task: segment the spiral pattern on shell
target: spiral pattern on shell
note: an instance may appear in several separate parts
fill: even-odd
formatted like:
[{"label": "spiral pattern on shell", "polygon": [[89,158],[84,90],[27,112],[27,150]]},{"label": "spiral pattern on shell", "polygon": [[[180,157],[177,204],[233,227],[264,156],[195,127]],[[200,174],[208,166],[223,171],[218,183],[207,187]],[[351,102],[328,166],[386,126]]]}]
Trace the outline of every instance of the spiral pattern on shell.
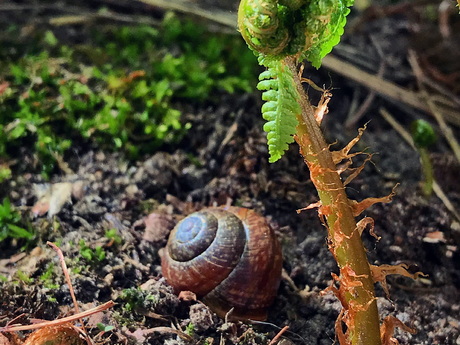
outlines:
[{"label": "spiral pattern on shell", "polygon": [[264,217],[249,209],[233,207],[225,208],[208,208],[187,217],[178,224],[171,233],[167,246],[162,254],[162,273],[177,294],[181,291],[192,291],[217,314],[222,317],[233,307],[231,317],[237,319],[247,319],[262,320],[266,319],[268,306],[272,303],[277,291],[281,274],[282,258],[280,246],[273,231]]}]

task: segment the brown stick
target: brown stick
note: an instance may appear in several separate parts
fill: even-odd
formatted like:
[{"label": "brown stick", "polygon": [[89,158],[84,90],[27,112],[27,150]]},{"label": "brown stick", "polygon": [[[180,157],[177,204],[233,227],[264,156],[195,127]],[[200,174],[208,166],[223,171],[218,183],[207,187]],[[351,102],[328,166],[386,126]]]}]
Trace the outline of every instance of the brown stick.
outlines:
[{"label": "brown stick", "polygon": [[7,326],[0,328],[0,332],[11,332],[29,330],[39,329],[45,327],[59,325],[68,322],[75,321],[110,308],[116,304],[112,301],[108,301],[108,302],[91,309],[81,312],[77,314],[62,318],[29,325],[19,325]]},{"label": "brown stick", "polygon": [[278,333],[270,342],[268,345],[273,345],[277,343],[279,339],[282,335],[284,333],[289,329],[289,326],[284,326]]}]

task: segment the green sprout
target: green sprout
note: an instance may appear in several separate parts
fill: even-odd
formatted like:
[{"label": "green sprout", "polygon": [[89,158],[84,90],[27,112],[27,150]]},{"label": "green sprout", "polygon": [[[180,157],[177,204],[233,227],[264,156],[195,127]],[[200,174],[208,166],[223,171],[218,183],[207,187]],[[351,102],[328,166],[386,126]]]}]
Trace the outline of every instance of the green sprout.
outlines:
[{"label": "green sprout", "polygon": [[9,238],[12,239],[24,239],[29,243],[35,239],[35,235],[32,231],[22,227],[22,218],[20,213],[13,206],[8,198],[5,198],[0,206],[0,243]]},{"label": "green sprout", "polygon": [[47,266],[46,270],[39,276],[39,280],[43,282],[43,286],[48,289],[53,290],[57,289],[61,286],[54,282],[54,270],[55,266],[54,263],[50,262]]},{"label": "green sprout", "polygon": [[194,324],[190,322],[186,327],[185,332],[187,334],[192,337],[194,336],[195,332],[195,328]]},{"label": "green sprout", "polygon": [[99,330],[103,332],[107,332],[112,331],[115,327],[112,325],[108,325],[101,323],[97,323],[97,326]]},{"label": "green sprout", "polygon": [[432,126],[426,121],[420,119],[415,121],[411,125],[411,133],[415,146],[419,153],[423,176],[422,190],[425,196],[429,197],[432,194],[433,188],[434,177],[433,168],[429,154],[428,148],[435,143],[436,139],[436,135],[434,130]]},{"label": "green sprout", "polygon": [[28,285],[33,283],[34,281],[28,274],[20,270],[19,269],[16,273],[16,275],[19,281]]},{"label": "green sprout", "polygon": [[120,295],[120,299],[121,299],[125,302],[123,306],[123,309],[128,312],[131,312],[143,306],[144,304],[145,297],[143,291],[137,288],[129,288],[124,290],[123,290]]},{"label": "green sprout", "polygon": [[[12,173],[11,169],[7,166],[0,163],[0,183],[2,183],[4,181],[11,179],[12,175]],[[1,128],[0,130],[1,132]]]},{"label": "green sprout", "polygon": [[104,249],[100,246],[98,246],[93,249],[89,247],[86,245],[84,240],[80,240],[79,244],[80,250],[80,254],[86,261],[91,262],[99,262],[103,261],[106,257],[106,253]]},{"label": "green sprout", "polygon": [[110,240],[113,244],[118,245],[122,243],[122,239],[120,235],[118,234],[118,230],[114,228],[110,229],[105,232],[105,237]]}]

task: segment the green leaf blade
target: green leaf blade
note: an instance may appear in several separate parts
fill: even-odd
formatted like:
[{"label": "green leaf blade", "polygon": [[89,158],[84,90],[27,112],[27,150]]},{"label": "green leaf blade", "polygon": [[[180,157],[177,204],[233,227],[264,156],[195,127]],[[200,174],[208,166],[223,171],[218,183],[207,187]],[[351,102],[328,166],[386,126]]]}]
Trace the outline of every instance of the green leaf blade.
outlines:
[{"label": "green leaf blade", "polygon": [[267,121],[263,128],[267,133],[267,141],[269,152],[269,162],[273,163],[280,159],[288,148],[290,143],[294,141],[293,136],[295,132],[297,124],[297,116],[301,111],[298,101],[299,98],[293,82],[293,77],[283,64],[281,59],[276,61],[271,61],[267,71],[263,72],[259,78],[261,80],[258,85],[258,90],[265,90],[262,95],[262,99],[266,101],[262,108],[262,116]]}]

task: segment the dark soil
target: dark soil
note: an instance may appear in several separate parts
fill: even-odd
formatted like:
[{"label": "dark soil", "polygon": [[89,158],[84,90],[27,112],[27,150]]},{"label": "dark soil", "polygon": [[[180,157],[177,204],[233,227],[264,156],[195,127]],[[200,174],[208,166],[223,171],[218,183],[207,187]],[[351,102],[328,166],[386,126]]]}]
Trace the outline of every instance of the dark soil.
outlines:
[{"label": "dark soil", "polygon": [[[6,241],[0,244],[0,274],[8,277],[8,281],[1,283],[0,326],[24,313],[17,322],[27,323],[30,318],[53,319],[73,313],[71,298],[54,252],[45,245],[46,240],[56,241],[66,256],[74,289],[82,310],[113,300],[119,304],[101,316],[94,316],[88,321],[92,336],[98,334],[97,323],[113,324],[116,328],[102,336],[108,343],[189,344],[266,344],[285,324],[290,327],[282,344],[334,344],[334,323],[341,306],[333,295],[320,293],[332,283],[331,272],[337,272],[336,265],[326,245],[326,232],[314,211],[305,211],[297,216],[296,210],[318,200],[308,173],[294,143],[283,159],[273,165],[268,163],[263,121],[260,117],[260,94],[218,95],[214,103],[200,106],[180,105],[186,121],[191,122],[192,128],[179,145],[166,148],[136,162],[129,162],[121,155],[86,148],[66,159],[74,175],[56,175],[48,182],[33,173],[27,159],[19,160],[14,170],[23,172],[1,186],[0,199],[7,195],[22,212],[31,212],[37,201],[36,190],[41,185],[70,182],[73,189],[71,200],[53,217],[30,217],[41,239],[37,246],[19,254],[21,243]],[[358,149],[376,153],[366,168],[349,187],[349,197],[359,200],[386,195],[399,183],[396,196],[391,204],[376,204],[364,214],[375,219],[375,233],[382,238],[378,242],[368,234],[363,234],[371,264],[408,264],[411,272],[422,271],[428,276],[417,280],[395,276],[389,276],[390,298],[377,286],[378,301],[381,317],[393,315],[418,331],[414,335],[397,330],[395,336],[401,344],[460,344],[460,225],[437,196],[424,197],[420,189],[421,174],[418,155],[377,113],[382,106],[390,110],[405,127],[416,118],[430,119],[428,115],[377,96],[358,125],[369,122]],[[268,323],[250,325],[239,322],[224,322],[198,301],[191,302],[178,299],[162,277],[158,252],[165,245],[171,225],[184,215],[207,206],[229,204],[253,208],[268,218],[282,243],[284,260],[283,267],[292,282],[282,280],[277,297],[269,313]],[[382,51],[388,65],[384,78],[406,87],[417,87],[406,57],[410,45],[422,51],[419,38],[413,36],[413,27],[420,24],[417,18],[418,8],[410,8],[407,14],[356,15],[353,36],[349,33],[335,53],[347,57],[347,48],[367,58],[369,71],[376,73],[380,59],[376,47]],[[339,149],[356,135],[357,129],[346,130],[343,126],[352,102],[361,104],[369,91],[357,84],[325,70],[306,69],[304,74],[320,84],[332,83],[334,95],[324,125],[325,137]],[[438,182],[458,211],[460,201],[459,164],[441,136],[431,152]],[[107,256],[100,261],[82,259],[80,239],[90,248],[103,247]],[[179,327],[184,330],[192,323],[194,331],[190,342],[169,331],[149,332],[153,327]],[[136,297],[147,297],[142,308],[126,308],[128,299],[121,291],[139,287]],[[52,282],[60,288],[51,288],[39,277],[54,263]],[[115,245],[104,234],[114,227],[123,240]],[[20,281],[18,270],[31,277],[31,282]],[[451,46],[450,53],[460,61],[458,46]],[[437,67],[437,57],[434,51],[428,58]],[[435,23],[426,22],[434,33],[438,29]],[[145,217],[150,213],[158,214],[146,222]]]}]

